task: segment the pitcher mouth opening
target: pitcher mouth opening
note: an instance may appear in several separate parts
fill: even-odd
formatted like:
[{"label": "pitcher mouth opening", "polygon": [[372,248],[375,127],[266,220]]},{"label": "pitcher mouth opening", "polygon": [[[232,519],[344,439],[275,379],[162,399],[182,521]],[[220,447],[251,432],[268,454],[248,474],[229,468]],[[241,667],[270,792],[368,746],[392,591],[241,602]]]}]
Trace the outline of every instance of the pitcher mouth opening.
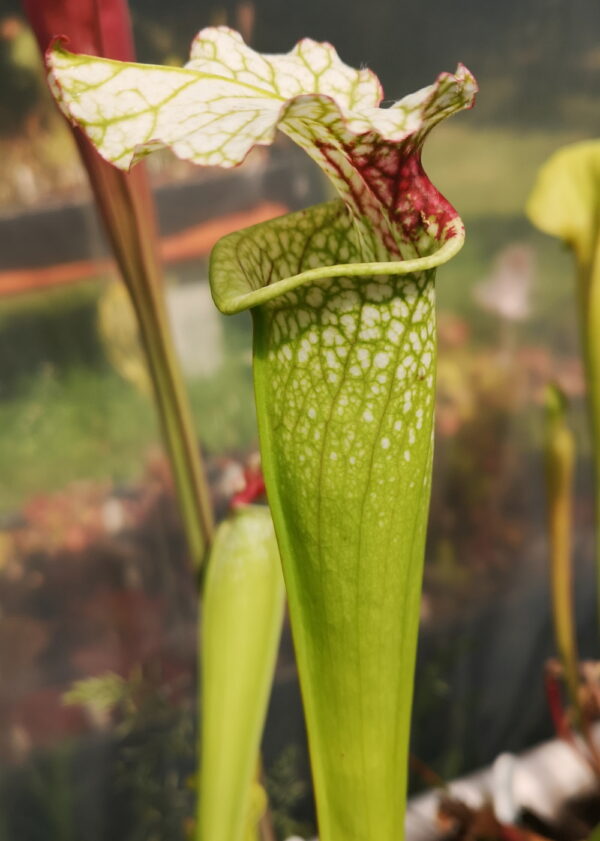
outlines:
[{"label": "pitcher mouth opening", "polygon": [[254,234],[258,234],[271,228],[274,234],[281,225],[290,229],[290,223],[295,217],[305,219],[311,211],[320,210],[324,212],[343,209],[343,203],[338,199],[253,226],[226,236],[217,243],[213,249],[210,262],[210,279],[212,295],[217,308],[224,314],[234,314],[267,303],[301,286],[311,283],[326,282],[329,278],[346,277],[371,279],[375,277],[396,277],[430,271],[447,262],[461,250],[465,238],[464,225],[457,215],[440,234],[439,247],[427,255],[412,259],[375,262],[347,261],[318,266],[272,280],[270,271],[261,278],[259,270],[251,278],[248,266],[244,266],[240,248],[244,242],[251,242]]}]

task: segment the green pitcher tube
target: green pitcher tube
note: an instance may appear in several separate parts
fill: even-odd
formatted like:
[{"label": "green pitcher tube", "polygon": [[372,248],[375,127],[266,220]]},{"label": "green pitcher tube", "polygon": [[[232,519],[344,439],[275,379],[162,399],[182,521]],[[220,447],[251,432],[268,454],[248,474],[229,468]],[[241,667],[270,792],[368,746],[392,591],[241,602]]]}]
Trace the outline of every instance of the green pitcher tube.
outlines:
[{"label": "green pitcher tube", "polygon": [[[250,305],[254,324],[254,373],[264,475],[282,557],[309,736],[321,841],[397,841],[403,837],[409,730],[425,536],[430,491],[436,346],[435,339],[434,268],[452,256],[462,245],[462,226],[455,220],[437,252],[417,260],[369,265],[354,262],[360,253],[351,218],[342,201],[333,201],[227,237],[214,249],[211,277],[216,304],[226,311]],[[285,254],[285,261],[263,259],[263,287],[258,285],[256,254]],[[293,266],[293,277],[282,277],[278,268]]]},{"label": "green pitcher tube", "polygon": [[272,681],[283,616],[284,588],[278,550],[269,509],[263,506],[251,505],[237,509],[218,527],[208,563],[203,597],[200,647],[201,711],[199,801],[197,841],[247,841],[248,821],[255,818],[253,804],[253,785],[258,764],[259,748]]}]

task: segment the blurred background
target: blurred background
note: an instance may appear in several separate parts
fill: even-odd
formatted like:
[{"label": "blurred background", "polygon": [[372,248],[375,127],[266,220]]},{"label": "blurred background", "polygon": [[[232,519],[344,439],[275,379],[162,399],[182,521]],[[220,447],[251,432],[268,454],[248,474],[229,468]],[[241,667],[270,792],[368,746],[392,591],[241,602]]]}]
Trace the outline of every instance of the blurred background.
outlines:
[{"label": "blurred background", "polygon": [[[0,0],[0,761],[0,841],[183,841],[193,811],[196,627],[195,588],[156,417],[128,312],[70,135],[46,91],[38,50],[16,0]],[[333,42],[347,64],[372,67],[392,101],[464,62],[481,83],[477,106],[436,129],[423,154],[427,172],[465,219],[468,244],[439,275],[439,369],[436,455],[413,726],[413,753],[447,779],[488,763],[502,750],[518,751],[553,734],[543,692],[543,664],[553,650],[549,608],[542,438],[542,400],[545,384],[556,380],[570,398],[578,443],[575,554],[577,614],[582,655],[591,656],[595,640],[591,472],[571,261],[558,244],[533,230],[522,210],[539,167],[552,151],[571,141],[597,136],[600,81],[600,7],[595,0],[465,0],[442,2],[308,0],[290,5],[273,0],[213,2],[130,0],[139,61],[183,64],[194,32],[209,24],[228,23],[259,51],[286,52],[303,35]],[[210,302],[206,260],[216,238],[232,230],[324,199],[329,189],[309,160],[281,137],[272,148],[255,151],[242,169],[226,173],[191,167],[164,153],[148,158],[158,208],[170,314],[219,516],[256,453],[248,316],[222,318]],[[314,815],[301,709],[290,637],[285,629],[264,740],[265,776],[278,838],[314,833]]]}]

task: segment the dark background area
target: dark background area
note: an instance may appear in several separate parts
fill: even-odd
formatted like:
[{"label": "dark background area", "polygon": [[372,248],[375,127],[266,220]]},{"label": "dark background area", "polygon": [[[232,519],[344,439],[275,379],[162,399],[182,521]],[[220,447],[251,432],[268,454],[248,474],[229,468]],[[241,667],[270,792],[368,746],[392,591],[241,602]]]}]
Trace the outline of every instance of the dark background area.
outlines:
[{"label": "dark background area", "polygon": [[[600,90],[600,5],[592,0],[458,0],[452,3],[376,0],[363,4],[337,0],[284,3],[279,0],[258,0],[253,4],[256,23],[251,44],[260,51],[280,52],[289,50],[299,38],[306,36],[333,42],[344,60],[351,65],[375,67],[391,100],[430,82],[441,69],[451,70],[462,60],[477,76],[484,91],[489,87],[490,96],[482,97],[474,119],[478,124],[488,121],[555,126],[563,120],[562,102],[575,88],[583,98]],[[188,55],[190,34],[211,23],[226,21],[235,27],[241,4],[235,1],[203,3],[179,2],[174,6],[161,0],[132,0],[131,6],[139,60],[159,63],[167,57],[184,62]],[[26,82],[4,76],[0,92],[0,123],[6,122],[9,110],[3,106],[8,98],[14,104],[28,94]],[[19,0],[0,0],[0,16],[20,12]],[[590,114],[590,128],[599,121]],[[3,68],[2,49],[0,45],[0,74]]]}]

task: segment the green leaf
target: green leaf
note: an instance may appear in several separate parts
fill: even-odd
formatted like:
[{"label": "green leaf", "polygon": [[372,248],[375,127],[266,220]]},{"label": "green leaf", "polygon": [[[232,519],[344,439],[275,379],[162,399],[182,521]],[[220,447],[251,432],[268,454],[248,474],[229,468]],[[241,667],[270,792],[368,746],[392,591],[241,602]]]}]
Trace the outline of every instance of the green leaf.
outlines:
[{"label": "green leaf", "polygon": [[534,188],[528,200],[526,209],[528,217],[539,229],[562,240],[572,248],[581,267],[588,270],[597,259],[600,233],[600,141],[595,140],[570,145],[559,150],[540,168]]},{"label": "green leaf", "polygon": [[252,825],[260,816],[256,811],[261,801],[254,779],[258,767],[259,747],[273,675],[284,607],[284,589],[277,546],[270,513],[266,507],[246,506],[236,511],[218,527],[208,565],[202,606],[201,679],[200,797],[197,838],[201,841],[243,841],[252,831]]},{"label": "green leaf", "polygon": [[81,705],[93,714],[100,714],[111,711],[128,698],[128,686],[127,681],[116,673],[108,672],[104,674],[75,681],[69,690],[63,694],[63,704],[68,705]]},{"label": "green leaf", "polygon": [[598,603],[600,609],[600,141],[590,141],[565,147],[554,154],[541,169],[527,204],[527,213],[532,223],[543,231],[559,238],[573,250],[577,266],[577,301],[587,386],[587,395],[593,446],[596,488],[595,493],[596,510]]},{"label": "green leaf", "polygon": [[228,236],[215,247],[211,263],[211,282],[216,303],[227,312],[251,305],[255,325],[254,372],[264,472],[283,563],[305,708],[322,841],[398,841],[403,835],[409,729],[423,557],[431,474],[435,363],[434,270],[463,244],[461,226],[436,252],[420,260],[371,266],[360,263],[360,242],[350,214],[341,201],[334,201]]}]

